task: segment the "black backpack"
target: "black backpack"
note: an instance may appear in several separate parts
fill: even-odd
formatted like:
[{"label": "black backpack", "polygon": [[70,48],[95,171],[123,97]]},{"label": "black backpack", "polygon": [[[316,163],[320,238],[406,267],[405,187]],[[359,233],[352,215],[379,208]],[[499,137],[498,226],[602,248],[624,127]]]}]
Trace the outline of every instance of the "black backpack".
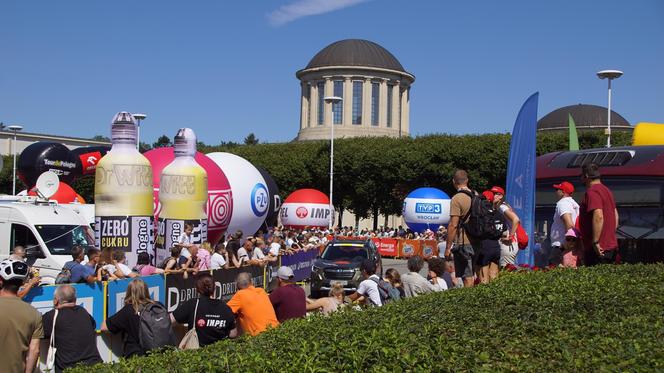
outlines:
[{"label": "black backpack", "polygon": [[467,195],[471,198],[471,204],[470,209],[466,215],[461,219],[460,226],[468,236],[478,240],[497,240],[501,238],[506,226],[503,218],[500,212],[482,195],[466,190],[460,190],[459,193],[463,193]]},{"label": "black backpack", "polygon": [[167,346],[175,346],[176,342],[174,333],[171,324],[170,316],[166,308],[161,303],[155,302],[151,302],[142,307],[139,317],[140,321],[139,326],[139,341],[141,348],[146,351]]}]

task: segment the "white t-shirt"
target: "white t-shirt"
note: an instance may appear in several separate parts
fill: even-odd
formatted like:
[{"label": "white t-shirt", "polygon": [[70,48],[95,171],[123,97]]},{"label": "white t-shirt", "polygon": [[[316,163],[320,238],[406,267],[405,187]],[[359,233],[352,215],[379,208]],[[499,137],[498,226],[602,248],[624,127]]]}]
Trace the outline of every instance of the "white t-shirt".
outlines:
[{"label": "white t-shirt", "polygon": [[557,202],[550,234],[551,246],[556,246],[561,247],[565,239],[566,229],[562,216],[567,213],[571,214],[572,223],[575,223],[579,213],[579,204],[571,197],[563,197]]},{"label": "white t-shirt", "polygon": [[433,284],[434,288],[436,288],[436,291],[441,291],[448,290],[448,286],[446,281],[442,278],[438,277],[436,277],[436,284]]},{"label": "white t-shirt", "polygon": [[357,290],[359,294],[366,297],[370,299],[372,303],[378,306],[383,306],[380,298],[380,294],[378,288],[378,284],[370,278],[375,278],[375,280],[379,280],[378,276],[374,274],[361,282]]},{"label": "white t-shirt", "polygon": [[[179,238],[178,243],[183,244],[187,244],[187,245],[191,244],[192,237],[187,235],[186,233],[182,233]],[[191,254],[187,248],[183,247],[180,255],[190,259],[191,255]]]},{"label": "white t-shirt", "polygon": [[271,242],[269,253],[275,256],[278,256],[281,248],[281,246],[279,243],[273,242],[272,244]]},{"label": "white t-shirt", "polygon": [[237,252],[237,258],[240,263],[244,263],[242,262],[247,261],[250,259],[248,254],[245,248],[243,247],[241,247]]},{"label": "white t-shirt", "polygon": [[253,253],[253,259],[257,259],[259,260],[265,258],[265,256],[260,248],[256,247],[255,246]]},{"label": "white t-shirt", "polygon": [[224,256],[216,252],[211,256],[211,260],[210,269],[220,269],[224,267],[226,263]]},{"label": "white t-shirt", "polygon": [[117,266],[125,276],[129,276],[132,272],[130,268],[126,265],[122,263],[117,263]]}]

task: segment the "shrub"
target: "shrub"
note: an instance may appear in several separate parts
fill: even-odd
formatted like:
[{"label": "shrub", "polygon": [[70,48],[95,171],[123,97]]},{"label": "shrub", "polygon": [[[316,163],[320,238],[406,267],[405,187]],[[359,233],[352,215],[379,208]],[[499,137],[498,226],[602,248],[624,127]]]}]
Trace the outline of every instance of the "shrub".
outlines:
[{"label": "shrub", "polygon": [[302,320],[294,320],[256,337],[220,342],[197,351],[169,351],[91,368],[77,368],[77,372],[221,371],[453,371],[664,371],[664,350],[661,346],[664,334],[664,265],[640,265],[602,266],[577,270],[559,269],[550,271],[504,273],[495,283],[471,289],[454,290],[401,301],[379,308],[341,312],[326,318],[318,316]]}]

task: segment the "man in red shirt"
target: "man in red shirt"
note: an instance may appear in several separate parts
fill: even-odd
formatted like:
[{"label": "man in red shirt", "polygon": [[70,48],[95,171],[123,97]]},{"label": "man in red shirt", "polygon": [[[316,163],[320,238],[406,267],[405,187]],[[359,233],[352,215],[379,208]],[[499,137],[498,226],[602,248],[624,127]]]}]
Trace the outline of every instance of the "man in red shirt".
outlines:
[{"label": "man in red shirt", "polygon": [[294,274],[292,268],[285,266],[278,268],[277,275],[279,286],[269,296],[271,302],[274,308],[277,318],[280,323],[293,318],[300,318],[306,316],[306,296],[304,290],[293,282]]},{"label": "man in red shirt", "polygon": [[586,252],[585,265],[592,265],[606,263],[615,263],[618,256],[618,245],[616,235],[616,229],[618,221],[618,214],[612,192],[600,182],[600,175],[599,166],[594,163],[583,165],[581,178],[586,186],[586,191],[580,207],[580,227],[582,234],[582,238]]}]

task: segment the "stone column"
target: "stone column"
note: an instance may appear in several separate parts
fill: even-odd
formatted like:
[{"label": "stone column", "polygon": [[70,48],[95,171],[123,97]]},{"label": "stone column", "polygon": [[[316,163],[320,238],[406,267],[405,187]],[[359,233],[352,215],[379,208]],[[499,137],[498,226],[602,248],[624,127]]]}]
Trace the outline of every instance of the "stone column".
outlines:
[{"label": "stone column", "polygon": [[310,118],[310,126],[315,127],[318,123],[318,96],[317,81],[312,81],[310,87],[311,91],[310,98],[310,103],[311,103],[309,116]]},{"label": "stone column", "polygon": [[382,79],[379,86],[379,98],[378,102],[379,108],[378,123],[379,127],[386,127],[387,119],[387,92],[388,88],[387,83],[387,79]]},{"label": "stone column", "polygon": [[344,80],[343,93],[344,91],[343,102],[343,117],[342,124],[345,126],[350,126],[352,123],[352,81],[351,77],[345,77]]},{"label": "stone column", "polygon": [[[324,102],[324,120],[325,126],[331,126],[333,122],[332,107],[331,103]],[[333,82],[330,77],[325,77],[325,92],[323,97],[327,97],[324,95],[333,96]]]},{"label": "stone column", "polygon": [[404,85],[400,91],[400,103],[401,111],[399,127],[399,136],[405,136],[407,132],[408,122],[407,124],[408,118],[407,108],[408,102],[408,94],[407,87]]},{"label": "stone column", "polygon": [[402,136],[408,136],[409,132],[409,128],[410,108],[410,87],[406,87],[404,94],[406,98],[406,102],[404,110],[405,112],[405,120],[403,125],[402,126]]},{"label": "stone column", "polygon": [[365,78],[363,85],[362,113],[362,126],[371,126],[371,78]]},{"label": "stone column", "polygon": [[309,86],[308,82],[301,81],[301,128],[310,127],[309,114]]},{"label": "stone column", "polygon": [[391,86],[392,92],[392,119],[391,128],[399,129],[400,123],[399,113],[400,97],[400,93],[399,80]]}]

